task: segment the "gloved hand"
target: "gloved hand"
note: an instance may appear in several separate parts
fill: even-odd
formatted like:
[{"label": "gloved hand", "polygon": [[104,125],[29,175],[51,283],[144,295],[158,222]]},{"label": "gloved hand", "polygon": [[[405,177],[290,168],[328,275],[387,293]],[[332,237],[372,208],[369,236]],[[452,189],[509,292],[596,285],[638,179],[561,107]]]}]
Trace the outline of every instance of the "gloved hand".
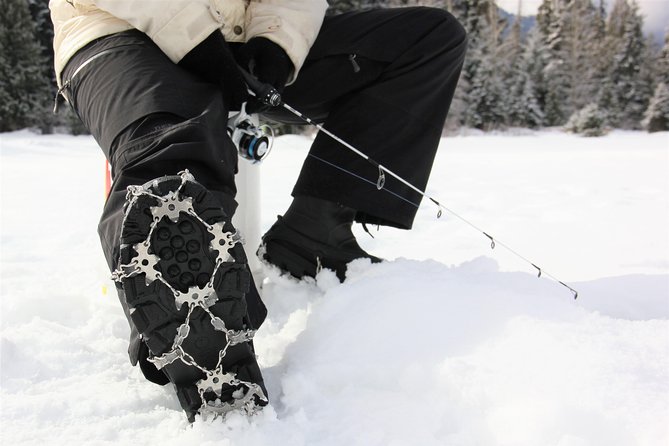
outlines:
[{"label": "gloved hand", "polygon": [[272,85],[277,91],[282,92],[293,68],[292,62],[282,47],[270,40],[262,37],[255,37],[239,47],[235,55],[239,65],[253,75],[260,81]]},{"label": "gloved hand", "polygon": [[243,102],[247,101],[249,97],[246,86],[234,57],[221,32],[217,30],[183,57],[179,65],[208,82],[215,84],[220,88],[223,94],[225,103],[229,110],[239,110]]}]

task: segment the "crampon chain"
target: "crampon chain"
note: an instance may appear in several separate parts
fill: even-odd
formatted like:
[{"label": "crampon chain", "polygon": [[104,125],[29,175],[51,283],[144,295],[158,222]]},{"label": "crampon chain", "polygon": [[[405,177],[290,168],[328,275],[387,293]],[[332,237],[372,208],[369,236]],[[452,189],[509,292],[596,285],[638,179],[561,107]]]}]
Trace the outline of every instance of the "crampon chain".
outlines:
[{"label": "crampon chain", "polygon": [[[261,387],[257,384],[238,379],[234,373],[224,372],[222,368],[222,361],[229,347],[252,340],[257,330],[237,330],[227,329],[223,320],[212,313],[209,308],[216,304],[218,300],[213,284],[216,273],[223,263],[235,260],[228,250],[242,241],[238,234],[224,231],[222,223],[207,224],[194,210],[192,198],[179,195],[187,181],[194,181],[194,177],[186,170],[179,173],[181,184],[177,190],[161,196],[152,193],[141,186],[129,186],[127,198],[131,207],[140,196],[148,196],[158,200],[158,205],[150,207],[153,218],[147,239],[132,246],[138,255],[128,264],[121,265],[112,274],[112,279],[118,281],[144,273],[147,286],[157,279],[172,292],[177,310],[181,309],[184,304],[188,304],[188,314],[183,323],[177,330],[171,350],[161,355],[148,358],[157,368],[161,369],[177,360],[196,368],[205,374],[205,378],[199,380],[196,384],[202,403],[199,412],[205,419],[208,414],[215,416],[222,416],[231,411],[241,411],[250,415],[261,409],[256,403],[256,397],[265,404],[268,400]],[[185,294],[177,290],[163,278],[161,273],[155,268],[160,260],[158,256],[151,253],[151,237],[158,223],[165,217],[176,223],[182,211],[199,221],[214,238],[210,243],[210,250],[218,253],[215,267],[207,284],[202,288],[192,285]],[[215,330],[224,332],[227,340],[225,347],[219,351],[219,357],[216,367],[210,370],[200,365],[181,346],[190,333],[190,316],[197,306],[208,314]],[[220,399],[224,383],[234,388],[243,385],[249,390],[241,396],[241,389],[233,393],[234,401],[223,403]],[[205,400],[205,394],[209,392],[213,392],[217,398],[212,401]]]}]

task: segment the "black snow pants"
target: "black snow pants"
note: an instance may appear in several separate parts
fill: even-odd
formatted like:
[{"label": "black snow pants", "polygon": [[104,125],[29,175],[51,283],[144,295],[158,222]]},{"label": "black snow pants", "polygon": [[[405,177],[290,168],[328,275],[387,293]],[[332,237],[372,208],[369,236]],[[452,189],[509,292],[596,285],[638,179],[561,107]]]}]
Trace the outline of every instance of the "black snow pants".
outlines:
[{"label": "black snow pants", "polygon": [[[426,185],[446,117],[463,62],[466,44],[465,30],[451,15],[443,10],[421,7],[354,12],[326,18],[319,34],[296,81],[282,92],[284,101],[304,113],[421,189]],[[230,216],[236,208],[234,175],[237,169],[237,152],[226,132],[228,110],[218,86],[207,83],[171,62],[149,38],[135,30],[100,38],[80,50],[67,65],[61,77],[69,86],[63,93],[97,141],[111,164],[114,180],[99,225],[100,238],[110,269],[114,269],[118,260],[120,232],[127,187],[188,169],[200,183],[214,193]],[[317,135],[294,188],[293,195],[306,195],[333,201],[358,210],[358,221],[410,229],[421,197],[391,177],[382,191],[376,190],[378,171],[325,135]],[[256,292],[247,297],[250,317],[257,328],[267,313]],[[133,364],[142,359],[141,343],[130,320],[133,336],[129,352]],[[272,119],[295,124],[294,117],[278,110],[266,114]]]}]

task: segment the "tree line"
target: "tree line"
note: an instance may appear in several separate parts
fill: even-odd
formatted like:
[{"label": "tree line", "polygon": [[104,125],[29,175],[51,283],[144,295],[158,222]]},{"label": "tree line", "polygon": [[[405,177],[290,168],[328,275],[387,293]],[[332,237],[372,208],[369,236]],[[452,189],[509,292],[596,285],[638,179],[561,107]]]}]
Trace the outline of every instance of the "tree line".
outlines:
[{"label": "tree line", "polygon": [[36,128],[45,133],[49,133],[59,126],[75,134],[85,132],[83,125],[68,107],[61,107],[61,112],[57,115],[53,113],[54,100],[57,90],[53,65],[53,28],[48,7],[48,0],[0,0],[0,86],[0,132],[29,128]]},{"label": "tree line", "polygon": [[643,20],[635,0],[614,0],[609,12],[605,10],[603,0],[596,4],[591,0],[543,0],[532,27],[526,31],[520,10],[513,16],[499,9],[494,0],[332,0],[334,13],[357,9],[419,5],[427,5],[446,9],[457,17],[468,33],[468,49],[462,73],[447,124],[451,129],[463,126],[486,130],[514,127],[534,128],[560,126],[585,134],[599,135],[608,128],[669,130],[669,32],[665,36],[663,47],[642,33]]},{"label": "tree line", "polygon": [[[446,126],[452,130],[463,126],[486,130],[520,127],[536,128],[559,126],[584,134],[597,135],[609,128],[669,130],[669,31],[661,46],[642,33],[643,20],[635,0],[615,0],[607,12],[601,0],[543,0],[533,24],[527,29],[519,11],[514,15],[506,14],[491,0],[330,0],[330,15],[352,10],[423,5],[446,9],[457,17],[468,32],[468,50],[460,80]],[[48,0],[0,0],[0,112],[0,132],[35,126],[46,133],[59,126],[78,133],[84,129],[67,106],[58,116],[51,112],[56,92],[52,47],[53,31],[49,16]]]}]

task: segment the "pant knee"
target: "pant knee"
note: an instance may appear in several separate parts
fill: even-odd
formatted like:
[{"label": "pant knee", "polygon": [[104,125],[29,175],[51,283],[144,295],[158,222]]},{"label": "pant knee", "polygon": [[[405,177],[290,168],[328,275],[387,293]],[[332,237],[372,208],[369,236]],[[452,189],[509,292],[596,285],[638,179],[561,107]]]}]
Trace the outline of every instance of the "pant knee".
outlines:
[{"label": "pant knee", "polygon": [[424,8],[426,17],[426,23],[432,24],[431,31],[427,40],[433,45],[437,46],[442,49],[446,48],[450,52],[454,52],[463,55],[466,49],[467,35],[466,31],[460,22],[449,12],[445,10],[437,8]]},{"label": "pant knee", "polygon": [[234,190],[234,177],[237,167],[237,157],[235,148],[226,131],[225,120],[218,123],[209,122],[209,118],[202,116],[187,120],[176,117],[170,120],[155,116],[149,117],[128,135],[121,138],[112,158],[112,165],[114,176],[129,176],[133,181],[142,180],[147,181],[163,175],[173,175],[187,168],[202,183],[209,188]]}]

